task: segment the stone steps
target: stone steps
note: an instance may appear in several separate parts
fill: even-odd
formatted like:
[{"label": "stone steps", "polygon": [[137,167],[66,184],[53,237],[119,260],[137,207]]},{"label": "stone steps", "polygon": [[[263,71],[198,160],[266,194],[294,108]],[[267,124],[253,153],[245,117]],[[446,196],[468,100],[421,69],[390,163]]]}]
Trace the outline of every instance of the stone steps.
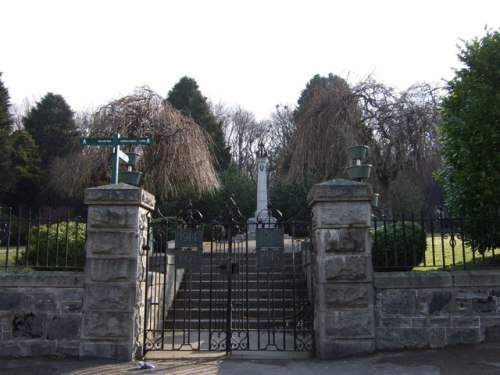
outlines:
[{"label": "stone steps", "polygon": [[[312,321],[312,316],[306,316],[307,312],[311,311],[307,296],[308,296],[306,281],[300,263],[298,254],[286,254],[283,258],[283,267],[273,272],[260,271],[256,270],[256,259],[255,254],[250,254],[248,258],[239,263],[238,273],[231,276],[232,325],[249,329],[284,329],[303,325],[305,321]],[[206,254],[202,257],[204,263],[200,270],[186,271],[182,282],[171,309],[167,313],[163,328],[172,330],[187,329],[205,330],[210,329],[226,329],[226,317],[228,305],[228,274],[220,272],[217,266],[220,259],[211,255]]]}]

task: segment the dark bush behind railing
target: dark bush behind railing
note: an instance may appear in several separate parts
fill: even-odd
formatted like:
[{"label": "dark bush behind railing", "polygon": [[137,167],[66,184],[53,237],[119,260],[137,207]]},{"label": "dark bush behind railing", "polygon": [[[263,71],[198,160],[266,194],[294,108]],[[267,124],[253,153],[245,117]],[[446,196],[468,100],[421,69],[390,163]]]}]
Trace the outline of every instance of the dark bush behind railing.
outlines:
[{"label": "dark bush behind railing", "polygon": [[85,261],[86,219],[82,216],[78,216],[70,209],[40,209],[35,212],[29,209],[22,211],[22,209],[0,208],[0,269],[7,271],[28,271],[32,270],[63,271],[83,270]]},{"label": "dark bush behind railing", "polygon": [[[373,217],[373,227],[371,232],[373,239],[372,258],[375,271],[395,271],[412,270],[416,271],[433,270],[465,270],[495,268],[500,268],[499,246],[500,224],[498,212],[488,212],[481,215],[455,215],[449,210],[440,207],[434,214],[425,216],[421,215],[417,216],[403,212],[385,213]],[[477,228],[484,228],[482,233]]]}]

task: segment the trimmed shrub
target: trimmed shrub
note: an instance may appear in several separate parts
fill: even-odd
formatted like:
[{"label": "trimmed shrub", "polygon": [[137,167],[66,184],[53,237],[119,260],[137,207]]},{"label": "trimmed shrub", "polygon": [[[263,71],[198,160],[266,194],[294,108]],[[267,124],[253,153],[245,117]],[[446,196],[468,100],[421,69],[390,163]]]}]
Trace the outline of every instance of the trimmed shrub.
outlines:
[{"label": "trimmed shrub", "polygon": [[376,228],[373,234],[374,238],[372,254],[374,268],[378,270],[395,271],[410,270],[414,267],[419,265],[424,259],[426,248],[426,236],[425,232],[420,225],[414,222],[406,221],[398,222],[384,222],[384,225]]},{"label": "trimmed shrub", "polygon": [[86,224],[78,222],[71,221],[53,224],[49,227],[46,225],[31,229],[29,237],[29,245],[24,255],[20,261],[21,265],[29,266],[38,270],[74,270],[83,268],[85,261]]}]

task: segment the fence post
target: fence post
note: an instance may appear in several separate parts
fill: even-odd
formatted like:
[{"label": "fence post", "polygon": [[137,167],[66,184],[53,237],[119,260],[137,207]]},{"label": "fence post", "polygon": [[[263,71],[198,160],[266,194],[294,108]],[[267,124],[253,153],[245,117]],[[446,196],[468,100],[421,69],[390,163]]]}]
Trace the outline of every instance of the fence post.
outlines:
[{"label": "fence post", "polygon": [[369,235],[371,216],[371,206],[372,188],[370,184],[340,179],[335,179],[315,185],[309,192],[308,199],[313,213],[312,224],[312,236],[314,256],[314,278],[315,306],[314,321],[316,356],[323,359],[336,358],[375,351],[374,315],[374,297],[373,274],[371,255],[371,241]]},{"label": "fence post", "polygon": [[82,317],[80,356],[106,358],[123,361],[130,361],[142,354],[142,337],[146,272],[145,265],[146,255],[142,248],[147,238],[147,213],[154,209],[155,199],[153,195],[139,188],[124,184],[114,184],[85,190],[85,202],[88,206],[84,299]]}]

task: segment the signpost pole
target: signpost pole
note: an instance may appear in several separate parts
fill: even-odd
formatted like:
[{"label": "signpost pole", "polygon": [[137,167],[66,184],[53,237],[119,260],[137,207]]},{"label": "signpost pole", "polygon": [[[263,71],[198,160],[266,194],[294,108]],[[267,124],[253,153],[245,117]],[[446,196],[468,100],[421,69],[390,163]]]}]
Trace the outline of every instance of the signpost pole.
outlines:
[{"label": "signpost pole", "polygon": [[111,184],[117,184],[118,182],[119,160],[119,148],[120,148],[119,144],[120,134],[118,133],[114,133],[113,136],[113,144],[112,161],[111,182]]}]

